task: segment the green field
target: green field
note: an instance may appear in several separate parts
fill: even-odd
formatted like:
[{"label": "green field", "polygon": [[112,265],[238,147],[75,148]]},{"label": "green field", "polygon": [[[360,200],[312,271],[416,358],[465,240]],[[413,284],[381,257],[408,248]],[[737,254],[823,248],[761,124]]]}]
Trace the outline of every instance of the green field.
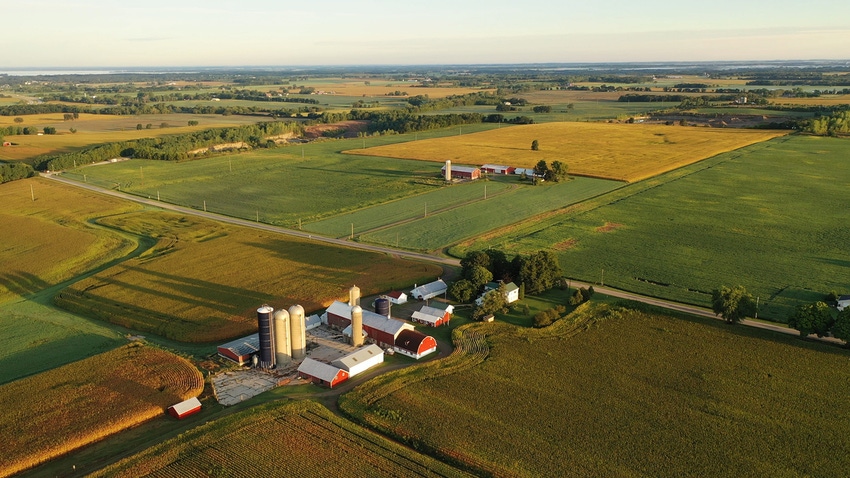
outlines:
[{"label": "green field", "polygon": [[668,316],[590,303],[546,329],[522,329],[502,323],[472,325],[458,343],[466,352],[437,363],[384,375],[341,397],[341,408],[364,422],[434,455],[468,467],[481,476],[806,476],[844,477],[850,462],[850,443],[845,426],[850,417],[847,389],[850,371],[844,364],[850,357],[850,352],[826,345],[805,342],[793,337],[742,327],[731,327],[719,321]]},{"label": "green field", "polygon": [[560,252],[560,261],[567,276],[653,296],[708,306],[711,290],[722,285],[743,285],[760,300],[760,317],[783,321],[793,306],[821,299],[830,291],[849,292],[847,246],[850,242],[850,188],[850,170],[845,166],[850,150],[850,141],[836,139],[796,136],[774,140],[729,153],[621,189],[612,194],[584,204],[571,213],[521,226],[500,236],[472,242],[453,249],[452,254],[461,255],[467,250],[494,246],[513,252],[526,252],[553,247]]},{"label": "green field", "polygon": [[622,186],[620,182],[590,178],[577,178],[567,182],[537,186],[522,184],[504,193],[480,202],[472,203],[405,223],[360,236],[361,241],[427,251],[436,250],[467,238],[477,236],[493,230],[497,230],[536,215],[568,206],[586,199],[606,193]]},{"label": "green field", "polygon": [[[363,139],[319,141],[312,143],[176,163],[160,161],[136,160],[93,166],[66,171],[63,176],[109,188],[119,188],[125,192],[181,205],[202,209],[205,203],[208,211],[254,220],[297,229],[299,219],[304,223],[438,189],[443,182],[435,180],[440,173],[440,165],[373,157],[355,157],[338,153],[343,150],[457,134],[456,128],[410,134],[372,137]],[[464,131],[473,132],[491,129],[496,125],[482,125],[465,126]]]},{"label": "green field", "polygon": [[267,476],[334,477],[389,476],[457,477],[470,475],[407,447],[400,445],[337,416],[314,401],[276,402],[202,425],[178,437],[130,457],[91,476],[115,477],[158,476]]}]

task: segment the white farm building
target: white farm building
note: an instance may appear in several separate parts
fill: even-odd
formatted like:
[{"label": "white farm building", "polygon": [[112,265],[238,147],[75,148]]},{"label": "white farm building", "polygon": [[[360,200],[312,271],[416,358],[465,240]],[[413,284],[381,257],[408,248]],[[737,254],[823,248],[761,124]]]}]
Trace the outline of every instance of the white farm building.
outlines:
[{"label": "white farm building", "polygon": [[446,283],[440,279],[439,280],[416,287],[411,292],[411,297],[420,300],[426,300],[446,293],[447,289]]},{"label": "white farm building", "polygon": [[343,370],[347,371],[350,378],[369,369],[383,362],[384,358],[384,351],[377,345],[372,344],[363,347],[356,351],[332,362],[332,365],[336,366]]}]

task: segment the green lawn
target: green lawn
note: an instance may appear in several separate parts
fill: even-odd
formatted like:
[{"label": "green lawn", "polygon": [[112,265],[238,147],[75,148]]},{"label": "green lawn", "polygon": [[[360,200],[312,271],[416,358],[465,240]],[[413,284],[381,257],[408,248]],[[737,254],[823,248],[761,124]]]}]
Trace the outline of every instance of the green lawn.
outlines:
[{"label": "green lawn", "polygon": [[460,256],[468,249],[499,247],[512,252],[527,252],[561,245],[560,261],[567,276],[594,282],[604,280],[605,285],[654,296],[708,306],[711,290],[722,285],[743,285],[760,300],[760,317],[782,321],[797,303],[821,300],[828,291],[850,292],[849,264],[846,245],[850,244],[850,188],[850,168],[845,167],[850,151],[850,142],[839,139],[792,136],[734,151],[667,174],[624,187],[614,193],[585,204],[575,212],[516,229],[498,237],[482,239],[468,248],[457,248],[451,252]]}]

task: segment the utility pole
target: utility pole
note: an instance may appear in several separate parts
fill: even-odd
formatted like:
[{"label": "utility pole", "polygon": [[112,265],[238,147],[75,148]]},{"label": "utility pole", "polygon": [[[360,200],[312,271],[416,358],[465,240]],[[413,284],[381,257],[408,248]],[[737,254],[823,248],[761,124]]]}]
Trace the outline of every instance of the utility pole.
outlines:
[{"label": "utility pole", "polygon": [[158,189],[157,194],[157,201],[160,201],[160,193]]},{"label": "utility pole", "polygon": [[757,319],[758,318],[758,314],[759,302],[760,296],[757,296],[756,308],[755,313],[755,317],[753,318]]},{"label": "utility pole", "polygon": [[486,201],[487,197],[487,186],[485,182],[484,187],[484,198]]},{"label": "utility pole", "polygon": [[232,174],[232,161],[233,160],[229,159],[229,170]]},{"label": "utility pole", "polygon": [[427,200],[425,203],[424,214],[424,218],[427,218]]},{"label": "utility pole", "polygon": [[302,221],[300,217],[298,221],[298,227],[300,231],[302,228]]},{"label": "utility pole", "polygon": [[604,268],[602,269],[600,285],[603,286],[604,286]]},{"label": "utility pole", "polygon": [[257,208],[256,217],[256,221],[258,224],[259,220],[259,213]]},{"label": "utility pole", "polygon": [[203,209],[205,213],[207,210],[206,206],[206,202],[204,199],[203,204]]},{"label": "utility pole", "polygon": [[31,198],[33,203],[35,199],[34,198],[34,191],[33,186],[34,185],[30,184],[31,188]]},{"label": "utility pole", "polygon": [[354,230],[354,226],[352,222],[351,225],[351,230],[350,239],[353,240]]}]

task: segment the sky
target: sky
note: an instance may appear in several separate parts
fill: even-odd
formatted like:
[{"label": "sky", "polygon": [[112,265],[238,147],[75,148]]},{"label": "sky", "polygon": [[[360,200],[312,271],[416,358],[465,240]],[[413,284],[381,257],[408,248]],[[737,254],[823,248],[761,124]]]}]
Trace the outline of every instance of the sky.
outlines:
[{"label": "sky", "polygon": [[32,0],[4,2],[0,9],[0,68],[113,67],[372,65],[557,63],[850,59],[850,3],[846,0],[714,0],[707,2],[640,0],[577,1],[569,0],[417,0],[308,0],[303,2],[206,0]]}]

